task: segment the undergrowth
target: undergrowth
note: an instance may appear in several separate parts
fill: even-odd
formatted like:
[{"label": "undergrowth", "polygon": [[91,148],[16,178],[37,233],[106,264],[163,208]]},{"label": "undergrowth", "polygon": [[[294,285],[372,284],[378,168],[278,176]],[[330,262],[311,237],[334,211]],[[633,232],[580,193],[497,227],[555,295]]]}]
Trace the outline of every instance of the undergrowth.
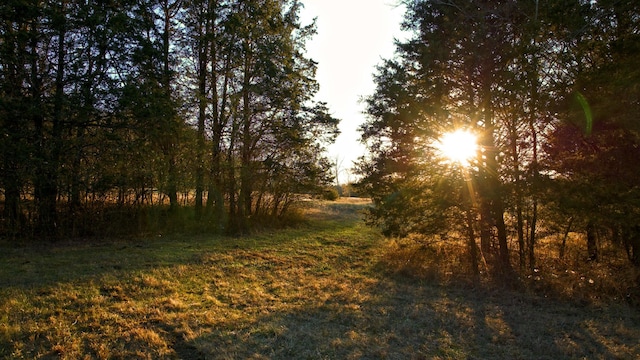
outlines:
[{"label": "undergrowth", "polygon": [[[532,269],[526,264],[519,266],[517,254],[513,251],[511,261],[517,272],[517,286],[524,291],[528,291],[541,296],[583,305],[594,305],[615,302],[624,302],[640,309],[640,269],[631,265],[623,251],[614,247],[601,249],[601,261],[588,261],[584,241],[578,234],[572,234],[566,246],[566,253],[563,258],[559,258],[557,240],[553,238],[542,239],[536,250],[536,266]],[[433,238],[412,235],[401,239],[388,239],[383,246],[380,268],[392,275],[431,281],[443,284],[462,284],[492,286],[496,284],[491,275],[490,266],[480,252],[480,279],[474,280],[471,269],[467,245],[462,240]]]},{"label": "undergrowth", "polygon": [[[202,234],[219,235],[230,234],[228,214],[215,215],[212,209],[206,209],[198,216],[193,206],[178,206],[172,210],[168,205],[120,205],[112,203],[95,203],[84,207],[81,211],[71,212],[59,212],[55,229],[49,229],[45,232],[38,230],[32,222],[25,219],[14,234],[10,234],[0,223],[0,241],[16,244],[41,242],[46,243],[71,240],[78,241],[84,240],[90,243],[95,240],[114,238],[141,238],[158,235],[195,235]],[[257,233],[266,229],[275,229],[298,225],[304,221],[305,202],[297,202],[282,214],[263,213],[253,214],[244,221],[243,234]]]}]

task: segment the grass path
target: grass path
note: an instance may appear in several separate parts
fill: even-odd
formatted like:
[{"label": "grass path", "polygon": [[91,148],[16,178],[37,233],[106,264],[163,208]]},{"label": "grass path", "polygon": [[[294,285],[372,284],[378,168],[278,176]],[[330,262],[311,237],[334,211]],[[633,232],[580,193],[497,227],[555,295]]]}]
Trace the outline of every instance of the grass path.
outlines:
[{"label": "grass path", "polygon": [[383,240],[375,231],[364,226],[357,215],[363,204],[341,202],[311,206],[305,226],[238,239],[222,237],[158,237],[141,241],[86,245],[66,245],[53,248],[2,248],[0,255],[0,358],[67,359],[391,359],[640,359],[640,313],[621,304],[598,308],[577,306],[505,291],[446,287],[386,276],[378,261]]}]

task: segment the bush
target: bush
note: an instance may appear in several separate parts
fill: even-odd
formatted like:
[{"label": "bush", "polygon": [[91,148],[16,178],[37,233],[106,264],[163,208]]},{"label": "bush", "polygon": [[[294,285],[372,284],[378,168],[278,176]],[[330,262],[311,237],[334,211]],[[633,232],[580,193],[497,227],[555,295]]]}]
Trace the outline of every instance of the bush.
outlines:
[{"label": "bush", "polygon": [[321,195],[320,193],[321,199],[331,201],[336,201],[340,196],[338,190],[332,187],[328,187],[323,189]]}]

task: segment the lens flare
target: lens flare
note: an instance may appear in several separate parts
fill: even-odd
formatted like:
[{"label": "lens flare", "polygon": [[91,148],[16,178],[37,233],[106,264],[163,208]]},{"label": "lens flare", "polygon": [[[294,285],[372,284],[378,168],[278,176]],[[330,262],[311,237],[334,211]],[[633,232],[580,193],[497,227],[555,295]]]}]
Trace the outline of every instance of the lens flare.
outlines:
[{"label": "lens flare", "polygon": [[581,106],[584,112],[585,116],[585,135],[590,136],[593,128],[593,117],[591,109],[588,101],[585,96],[581,93],[577,91],[576,96],[577,100]]}]

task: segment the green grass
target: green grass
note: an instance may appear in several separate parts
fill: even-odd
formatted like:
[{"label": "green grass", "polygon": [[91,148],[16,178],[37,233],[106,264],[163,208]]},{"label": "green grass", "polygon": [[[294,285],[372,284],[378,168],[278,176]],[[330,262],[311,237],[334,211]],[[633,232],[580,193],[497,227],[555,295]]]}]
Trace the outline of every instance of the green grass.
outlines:
[{"label": "green grass", "polygon": [[306,224],[279,231],[267,231],[244,238],[216,237],[155,237],[142,240],[13,248],[4,245],[0,252],[0,358],[61,359],[292,359],[565,359],[631,359],[640,357],[640,315],[636,309],[618,303],[596,306],[577,306],[572,303],[480,286],[448,286],[395,274],[385,269],[385,239],[361,222],[358,211],[366,205],[360,202],[309,204]]}]

